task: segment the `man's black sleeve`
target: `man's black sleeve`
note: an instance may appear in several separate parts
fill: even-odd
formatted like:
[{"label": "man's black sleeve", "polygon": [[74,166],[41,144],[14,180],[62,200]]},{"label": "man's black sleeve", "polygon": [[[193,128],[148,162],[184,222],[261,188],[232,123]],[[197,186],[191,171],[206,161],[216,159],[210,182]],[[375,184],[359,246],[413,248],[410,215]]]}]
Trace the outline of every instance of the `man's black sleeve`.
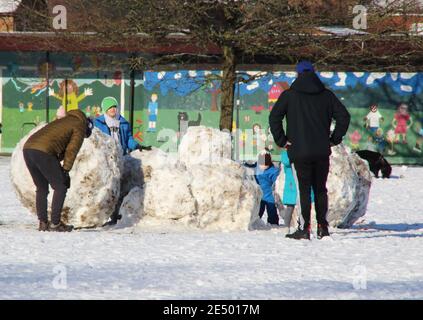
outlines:
[{"label": "man's black sleeve", "polygon": [[350,115],[346,108],[340,101],[336,96],[336,95],[332,93],[332,101],[333,113],[332,117],[335,119],[336,123],[335,128],[330,138],[331,144],[337,145],[341,143],[343,137],[347,132],[350,122]]},{"label": "man's black sleeve", "polygon": [[282,121],[287,113],[288,105],[288,99],[287,90],[280,95],[280,96],[274,106],[269,116],[269,121],[270,129],[274,139],[275,143],[280,147],[284,147],[288,141],[284,130]]}]

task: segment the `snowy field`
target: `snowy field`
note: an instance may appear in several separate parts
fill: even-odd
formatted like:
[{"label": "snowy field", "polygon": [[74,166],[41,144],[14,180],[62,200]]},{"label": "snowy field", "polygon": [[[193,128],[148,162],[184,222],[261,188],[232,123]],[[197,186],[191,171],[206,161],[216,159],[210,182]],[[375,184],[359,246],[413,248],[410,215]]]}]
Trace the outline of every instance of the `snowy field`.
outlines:
[{"label": "snowy field", "polygon": [[376,179],[373,183],[367,215],[350,230],[332,229],[332,240],[296,241],[283,238],[287,230],[283,228],[264,231],[223,233],[197,232],[175,232],[169,233],[131,229],[79,231],[67,234],[43,233],[36,231],[37,220],[22,207],[15,196],[9,178],[10,158],[0,156],[0,299],[423,299],[423,168],[393,167],[394,178],[389,180]]}]

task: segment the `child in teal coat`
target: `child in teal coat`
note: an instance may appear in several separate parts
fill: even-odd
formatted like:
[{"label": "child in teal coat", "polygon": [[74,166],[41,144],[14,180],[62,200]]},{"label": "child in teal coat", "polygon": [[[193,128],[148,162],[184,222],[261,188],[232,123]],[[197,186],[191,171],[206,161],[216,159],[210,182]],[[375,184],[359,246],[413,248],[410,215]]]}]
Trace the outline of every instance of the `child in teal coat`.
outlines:
[{"label": "child in teal coat", "polygon": [[[284,149],[281,154],[281,167],[283,167],[285,179],[282,202],[286,207],[284,211],[284,220],[285,224],[289,227],[291,225],[292,215],[297,202],[297,190],[296,181],[293,173],[292,164],[288,156],[286,149]],[[311,201],[314,202],[314,195],[311,189]],[[299,216],[298,224],[300,224],[300,218]]]}]

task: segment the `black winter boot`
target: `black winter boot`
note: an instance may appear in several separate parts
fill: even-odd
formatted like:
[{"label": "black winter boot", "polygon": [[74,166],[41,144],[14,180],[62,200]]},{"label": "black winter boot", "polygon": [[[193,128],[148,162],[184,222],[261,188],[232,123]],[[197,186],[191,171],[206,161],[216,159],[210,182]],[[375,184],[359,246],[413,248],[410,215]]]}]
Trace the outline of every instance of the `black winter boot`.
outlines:
[{"label": "black winter boot", "polygon": [[72,231],[74,227],[71,225],[67,225],[61,222],[57,225],[51,224],[49,230],[49,231],[56,232],[70,232]]},{"label": "black winter boot", "polygon": [[318,239],[322,239],[324,237],[330,236],[329,230],[327,225],[324,225],[318,224],[317,233],[317,237]]},{"label": "black winter boot", "polygon": [[301,229],[297,229],[294,233],[288,234],[285,236],[288,238],[298,240],[305,239],[310,240],[310,232],[309,228],[307,228],[303,230]]},{"label": "black winter boot", "polygon": [[49,224],[50,223],[41,221],[40,220],[39,225],[38,231],[45,232],[45,231],[49,231]]}]

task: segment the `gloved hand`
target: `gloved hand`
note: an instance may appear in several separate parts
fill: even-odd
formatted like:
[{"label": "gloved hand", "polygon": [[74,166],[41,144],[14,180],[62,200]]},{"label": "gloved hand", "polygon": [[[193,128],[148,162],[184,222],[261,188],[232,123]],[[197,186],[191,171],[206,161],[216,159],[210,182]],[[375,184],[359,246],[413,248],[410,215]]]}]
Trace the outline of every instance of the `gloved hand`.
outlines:
[{"label": "gloved hand", "polygon": [[333,147],[341,143],[342,142],[342,138],[341,140],[335,140],[333,136],[331,137],[330,137],[329,141],[330,143],[330,147]]},{"label": "gloved hand", "polygon": [[152,149],[152,147],[151,146],[147,146],[137,145],[136,150],[143,151],[141,150],[146,150],[151,151]]},{"label": "gloved hand", "polygon": [[70,188],[70,184],[71,182],[69,174],[69,171],[68,171],[64,169],[63,168],[64,182],[64,183],[68,190]]},{"label": "gloved hand", "polygon": [[93,120],[89,117],[87,118],[86,129],[85,138],[89,138],[91,136],[93,128],[94,128],[94,124]]}]

